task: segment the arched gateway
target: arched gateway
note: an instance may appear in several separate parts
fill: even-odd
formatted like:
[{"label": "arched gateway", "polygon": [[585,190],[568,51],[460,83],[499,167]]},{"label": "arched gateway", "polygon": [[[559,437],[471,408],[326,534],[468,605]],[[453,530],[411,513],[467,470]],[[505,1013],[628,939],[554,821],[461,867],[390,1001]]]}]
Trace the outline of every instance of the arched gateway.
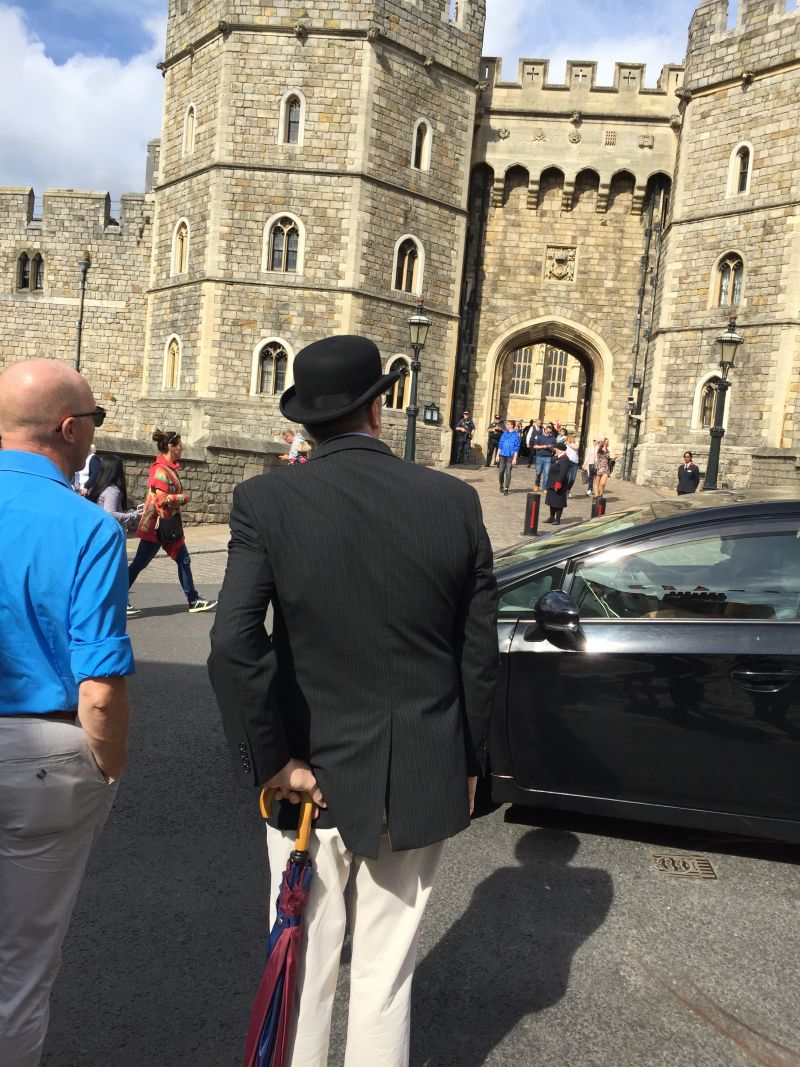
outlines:
[{"label": "arched gateway", "polygon": [[608,434],[609,397],[608,392],[612,376],[612,354],[602,338],[592,329],[565,317],[549,315],[517,324],[499,336],[489,350],[484,369],[482,422],[486,427],[497,412],[526,422],[537,417],[558,420],[577,432],[583,445],[594,436]]}]

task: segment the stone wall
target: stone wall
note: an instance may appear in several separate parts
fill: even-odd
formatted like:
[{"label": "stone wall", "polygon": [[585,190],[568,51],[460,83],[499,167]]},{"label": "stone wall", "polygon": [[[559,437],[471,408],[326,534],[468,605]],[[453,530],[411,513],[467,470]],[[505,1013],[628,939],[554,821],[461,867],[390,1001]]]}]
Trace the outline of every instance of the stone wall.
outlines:
[{"label": "stone wall", "polygon": [[[77,263],[87,251],[90,257],[84,308],[81,366],[99,402],[108,409],[107,427],[116,432],[131,432],[141,383],[153,203],[150,197],[131,194],[123,196],[120,206],[113,210],[108,193],[45,190],[41,210],[36,210],[33,189],[0,187],[0,366],[25,358],[55,358],[72,362],[76,355],[76,323],[79,312],[81,272]],[[42,289],[19,289],[18,266],[21,254],[42,256],[45,271]]]}]

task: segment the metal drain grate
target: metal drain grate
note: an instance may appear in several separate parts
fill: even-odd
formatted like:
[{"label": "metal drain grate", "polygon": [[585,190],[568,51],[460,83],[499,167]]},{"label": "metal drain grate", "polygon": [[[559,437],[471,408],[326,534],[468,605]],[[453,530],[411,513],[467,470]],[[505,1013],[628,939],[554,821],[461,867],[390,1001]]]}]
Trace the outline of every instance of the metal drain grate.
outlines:
[{"label": "metal drain grate", "polygon": [[667,855],[653,855],[653,864],[656,871],[672,876],[692,879],[711,880],[717,880],[718,877],[709,859],[703,856]]}]

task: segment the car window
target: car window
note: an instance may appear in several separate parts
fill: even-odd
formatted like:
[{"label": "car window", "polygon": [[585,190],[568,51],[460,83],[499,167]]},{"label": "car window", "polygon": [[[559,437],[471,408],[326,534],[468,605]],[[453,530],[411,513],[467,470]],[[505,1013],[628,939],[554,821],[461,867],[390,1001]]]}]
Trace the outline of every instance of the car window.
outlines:
[{"label": "car window", "polygon": [[528,577],[524,581],[517,584],[512,588],[501,591],[499,599],[499,611],[505,615],[517,615],[529,613],[534,609],[541,597],[552,590],[560,587],[565,565],[562,563]]},{"label": "car window", "polygon": [[796,532],[720,535],[662,546],[625,555],[606,553],[584,561],[577,567],[570,591],[579,606],[582,619],[673,619],[686,618],[716,620],[754,619],[777,621],[797,621],[800,616],[800,535]]}]

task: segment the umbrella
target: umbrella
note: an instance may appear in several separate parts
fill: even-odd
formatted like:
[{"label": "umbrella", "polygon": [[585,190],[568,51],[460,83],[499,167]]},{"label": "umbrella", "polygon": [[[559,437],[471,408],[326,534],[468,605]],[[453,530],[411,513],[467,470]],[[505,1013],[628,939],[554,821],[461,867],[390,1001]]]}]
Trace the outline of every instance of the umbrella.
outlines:
[{"label": "umbrella", "polygon": [[[245,1048],[244,1067],[283,1067],[286,1059],[291,1026],[293,1001],[302,935],[302,918],[308,898],[312,869],[308,848],[314,805],[309,794],[303,794],[295,849],[292,853],[283,874],[277,901],[277,917],[268,938],[266,967],[252,1009]],[[263,790],[260,799],[261,814],[269,818],[272,791]]]}]

